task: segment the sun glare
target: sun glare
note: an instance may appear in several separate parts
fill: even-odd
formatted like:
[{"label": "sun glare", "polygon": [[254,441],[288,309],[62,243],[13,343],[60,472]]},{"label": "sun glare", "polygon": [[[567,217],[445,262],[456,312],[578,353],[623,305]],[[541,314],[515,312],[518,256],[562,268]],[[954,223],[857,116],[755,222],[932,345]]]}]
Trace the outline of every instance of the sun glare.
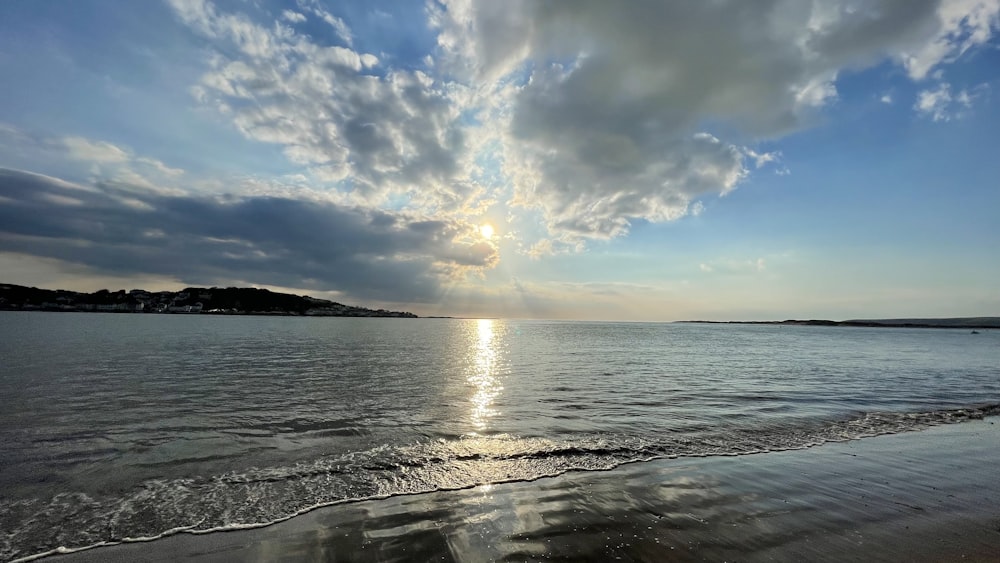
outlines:
[{"label": "sun glare", "polygon": [[474,341],[473,357],[474,367],[473,371],[468,378],[468,382],[473,385],[474,392],[470,400],[472,407],[471,419],[477,433],[488,430],[490,419],[500,414],[494,404],[495,399],[501,394],[503,387],[498,376],[500,368],[499,343],[495,330],[494,321],[490,319],[479,319],[476,323],[472,334]]},{"label": "sun glare", "polygon": [[491,239],[494,235],[494,229],[492,225],[488,224],[482,224],[479,228],[480,232],[483,237],[487,239]]}]

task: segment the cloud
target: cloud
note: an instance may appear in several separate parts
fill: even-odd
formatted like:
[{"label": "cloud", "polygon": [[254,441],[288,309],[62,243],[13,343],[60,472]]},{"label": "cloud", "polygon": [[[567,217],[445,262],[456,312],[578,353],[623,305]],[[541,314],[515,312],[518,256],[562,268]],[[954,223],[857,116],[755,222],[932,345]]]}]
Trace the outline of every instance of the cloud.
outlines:
[{"label": "cloud", "polygon": [[487,317],[567,319],[582,318],[609,320],[635,320],[658,321],[692,318],[696,309],[704,305],[692,303],[689,297],[678,293],[675,288],[668,286],[607,282],[588,283],[556,282],[539,283],[513,276],[506,285],[481,289],[471,292],[466,288],[459,289],[450,294],[447,309],[439,310],[438,314]]},{"label": "cloud", "polygon": [[561,282],[554,284],[556,288],[566,291],[568,293],[585,293],[591,296],[619,296],[631,294],[651,293],[661,290],[662,288],[650,285],[624,282]]},{"label": "cloud", "polygon": [[[197,0],[173,0],[172,4],[183,21],[197,32],[237,48],[212,57],[195,93],[198,100],[208,107],[220,108],[246,138],[282,145],[288,160],[305,168],[317,183],[327,183],[350,194],[354,201],[375,204],[401,200],[412,208],[441,213],[477,210],[485,190],[469,177],[472,156],[467,149],[466,126],[461,123],[462,107],[458,86],[440,82],[422,72],[396,69],[375,72],[380,62],[376,56],[339,46],[325,46],[280,25],[271,28],[255,24],[243,15],[221,13],[210,3]],[[301,2],[303,9],[323,11],[316,2]]]},{"label": "cloud", "polygon": [[922,90],[918,94],[914,109],[920,114],[931,119],[936,122],[943,121],[949,121],[954,118],[961,116],[963,111],[971,108],[973,96],[965,89],[953,95],[950,84],[943,82],[934,89]]},{"label": "cloud", "polygon": [[699,264],[699,270],[705,273],[736,274],[742,274],[764,272],[767,268],[766,260],[763,256],[755,259],[738,260],[727,258],[719,259]]},{"label": "cloud", "polygon": [[290,10],[283,10],[281,18],[292,23],[302,23],[306,21],[306,16],[300,13]]},{"label": "cloud", "polygon": [[451,284],[468,274],[494,267],[498,260],[497,248],[478,237],[476,226],[461,221],[437,219],[325,202],[272,197],[203,197],[128,190],[117,184],[78,185],[47,176],[0,168],[0,252],[26,254],[87,265],[105,275],[170,277],[190,284],[226,284],[236,280],[287,287],[341,291],[354,298],[398,302],[434,302],[440,295],[443,284]]},{"label": "cloud", "polygon": [[5,158],[9,162],[18,162],[27,168],[64,175],[69,171],[72,176],[79,177],[83,174],[95,180],[120,183],[136,189],[140,188],[168,193],[177,191],[177,182],[186,174],[183,169],[172,167],[157,159],[138,155],[130,148],[105,141],[77,136],[54,136],[32,131],[26,131],[10,125],[0,123],[0,158]]},{"label": "cloud", "polygon": [[300,8],[311,12],[333,28],[339,38],[349,46],[353,45],[353,35],[344,20],[335,16],[323,8],[317,0],[299,0],[299,4]]},{"label": "cloud", "polygon": [[[315,0],[298,0],[298,14],[309,14],[329,23],[340,41],[336,46],[297,32],[280,21],[259,23],[242,14],[225,12],[206,0],[170,0],[180,19],[198,33],[215,40],[217,49],[194,92],[199,102],[222,113],[247,138],[283,146],[285,156],[315,182],[348,194],[350,202],[460,215],[480,213],[502,196],[507,204],[539,212],[544,230],[535,253],[562,248],[584,249],[583,241],[624,236],[635,221],[670,222],[704,208],[702,201],[734,191],[758,168],[776,162],[778,155],[761,146],[818,122],[825,109],[838,102],[837,79],[845,70],[854,71],[890,61],[902,66],[913,80],[921,80],[988,40],[996,29],[1000,0],[906,0],[803,2],[798,0],[730,1],[685,3],[637,0],[625,7],[597,0],[482,2],[451,0],[429,3],[427,13],[439,46],[426,70],[390,67],[373,54],[354,50],[350,28]],[[484,172],[484,161],[497,169]]]},{"label": "cloud", "polygon": [[879,99],[880,102],[884,104],[890,105],[894,102],[893,101],[892,95],[887,93],[887,94],[882,95]]},{"label": "cloud", "polygon": [[[147,157],[136,156],[130,149],[121,147],[108,142],[89,139],[81,137],[66,137],[56,140],[35,136],[36,142],[39,146],[50,145],[62,146],[66,149],[66,154],[70,159],[94,165],[110,165],[112,169],[122,170],[132,166],[143,168],[162,176],[175,178],[183,174],[184,170],[168,166],[161,161]],[[0,136],[14,136],[17,131],[9,127],[4,131],[0,131]]]},{"label": "cloud", "polygon": [[126,185],[167,193],[175,190],[164,185],[176,180],[184,174],[184,170],[171,167],[156,159],[134,155],[130,149],[121,147],[105,141],[97,141],[81,137],[66,137],[58,141],[43,140],[43,142],[64,146],[70,159],[91,165],[90,172],[93,177]]},{"label": "cloud", "polygon": [[[734,188],[745,175],[744,154],[739,147],[725,144],[712,136],[698,135],[689,138],[637,144],[610,131],[605,134],[588,134],[556,141],[571,154],[547,155],[543,146],[522,145],[519,149],[512,146],[508,155],[517,159],[520,170],[514,173],[520,177],[533,173],[537,178],[519,183],[515,201],[526,206],[542,206],[549,230],[560,235],[567,241],[583,238],[609,238],[625,234],[628,230],[631,218],[641,218],[651,221],[670,221],[686,215],[693,200],[706,193],[724,193]],[[573,136],[572,130],[565,130],[567,137]]]},{"label": "cloud", "polygon": [[86,139],[78,137],[68,137],[63,139],[63,143],[68,151],[70,157],[75,159],[99,163],[121,163],[129,161],[131,158],[128,152],[112,144],[105,142],[96,142]]},{"label": "cloud", "polygon": [[932,32],[929,40],[923,39],[909,49],[904,50],[900,55],[911,78],[921,80],[930,75],[933,69],[943,63],[951,62],[972,48],[986,44],[992,35],[1000,26],[1000,0],[947,0],[936,3],[936,19],[929,24]]},{"label": "cloud", "polygon": [[177,177],[184,174],[184,170],[170,167],[158,160],[146,157],[139,157],[135,159],[136,163],[144,166],[148,166],[160,174],[170,177]]},{"label": "cloud", "polygon": [[888,59],[903,65],[915,80],[987,39],[995,27],[996,1],[885,0],[877,2],[774,0],[759,2],[667,2],[639,0],[623,5],[596,0],[482,2],[447,0],[430,7],[430,22],[437,30],[442,68],[498,98],[484,104],[484,113],[500,134],[504,171],[514,186],[515,204],[539,209],[550,235],[565,242],[625,235],[633,220],[668,221],[685,216],[698,200],[734,190],[749,175],[748,168],[761,162],[752,141],[776,139],[815,123],[820,112],[838,99],[836,81],[841,72],[874,66]]},{"label": "cloud", "polygon": [[755,168],[760,168],[770,163],[777,163],[780,159],[780,153],[776,152],[758,153],[755,151],[749,149],[745,151],[745,156],[754,161]]}]

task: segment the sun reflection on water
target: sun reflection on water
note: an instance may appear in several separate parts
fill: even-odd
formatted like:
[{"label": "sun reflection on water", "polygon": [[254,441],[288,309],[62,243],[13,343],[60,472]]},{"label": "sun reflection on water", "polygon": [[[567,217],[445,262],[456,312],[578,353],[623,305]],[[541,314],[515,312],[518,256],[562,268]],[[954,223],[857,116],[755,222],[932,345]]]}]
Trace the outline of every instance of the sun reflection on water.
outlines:
[{"label": "sun reflection on water", "polygon": [[472,365],[472,371],[467,380],[474,388],[470,400],[472,404],[471,413],[471,420],[476,434],[489,430],[489,420],[500,413],[494,407],[494,401],[499,396],[503,389],[498,376],[499,364],[499,344],[496,332],[495,321],[490,319],[479,319],[476,326],[477,332]]}]

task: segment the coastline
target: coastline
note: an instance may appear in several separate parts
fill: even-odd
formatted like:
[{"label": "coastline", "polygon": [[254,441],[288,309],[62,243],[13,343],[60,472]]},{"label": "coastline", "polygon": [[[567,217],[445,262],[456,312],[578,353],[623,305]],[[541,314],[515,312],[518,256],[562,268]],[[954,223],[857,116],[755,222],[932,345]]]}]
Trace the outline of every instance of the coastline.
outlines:
[{"label": "coastline", "polygon": [[980,329],[984,330],[995,329],[1000,329],[1000,317],[985,317],[984,318],[954,319],[940,319],[940,321],[952,321],[950,322],[904,322],[873,320],[855,320],[837,321],[821,319],[800,320],[794,319],[779,321],[717,321],[693,320],[675,321],[682,324],[710,324],[733,325],[778,325],[801,326],[843,327],[866,328],[909,328],[932,329]]},{"label": "coastline", "polygon": [[150,542],[121,544],[39,559],[56,563],[193,560],[202,562],[286,560],[443,560],[447,561],[524,560],[547,558],[582,560],[729,560],[754,561],[829,560],[937,561],[948,560],[996,561],[1000,554],[1000,483],[995,477],[1000,448],[998,416],[981,420],[790,451],[729,457],[666,459],[628,464],[607,472],[574,472],[551,478],[327,506],[264,528],[202,534],[180,533]]}]

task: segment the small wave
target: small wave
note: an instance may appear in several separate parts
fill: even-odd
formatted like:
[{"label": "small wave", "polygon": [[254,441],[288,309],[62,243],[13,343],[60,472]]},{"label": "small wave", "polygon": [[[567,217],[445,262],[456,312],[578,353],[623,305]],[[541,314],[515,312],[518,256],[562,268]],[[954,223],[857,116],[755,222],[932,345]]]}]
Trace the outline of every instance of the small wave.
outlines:
[{"label": "small wave", "polygon": [[409,494],[467,488],[483,484],[533,480],[577,470],[609,470],[626,463],[662,458],[728,456],[807,448],[820,444],[923,429],[927,427],[1000,415],[1000,403],[976,407],[925,412],[874,412],[808,426],[718,430],[697,433],[650,436],[586,435],[557,440],[511,436],[470,436],[448,440],[434,440],[396,447],[388,446],[280,467],[258,468],[207,477],[148,481],[124,497],[93,498],[83,493],[62,493],[47,501],[36,499],[0,504],[0,528],[9,531],[0,538],[0,559],[20,561],[124,542],[146,541],[177,533],[199,533],[266,526],[323,506]]}]

